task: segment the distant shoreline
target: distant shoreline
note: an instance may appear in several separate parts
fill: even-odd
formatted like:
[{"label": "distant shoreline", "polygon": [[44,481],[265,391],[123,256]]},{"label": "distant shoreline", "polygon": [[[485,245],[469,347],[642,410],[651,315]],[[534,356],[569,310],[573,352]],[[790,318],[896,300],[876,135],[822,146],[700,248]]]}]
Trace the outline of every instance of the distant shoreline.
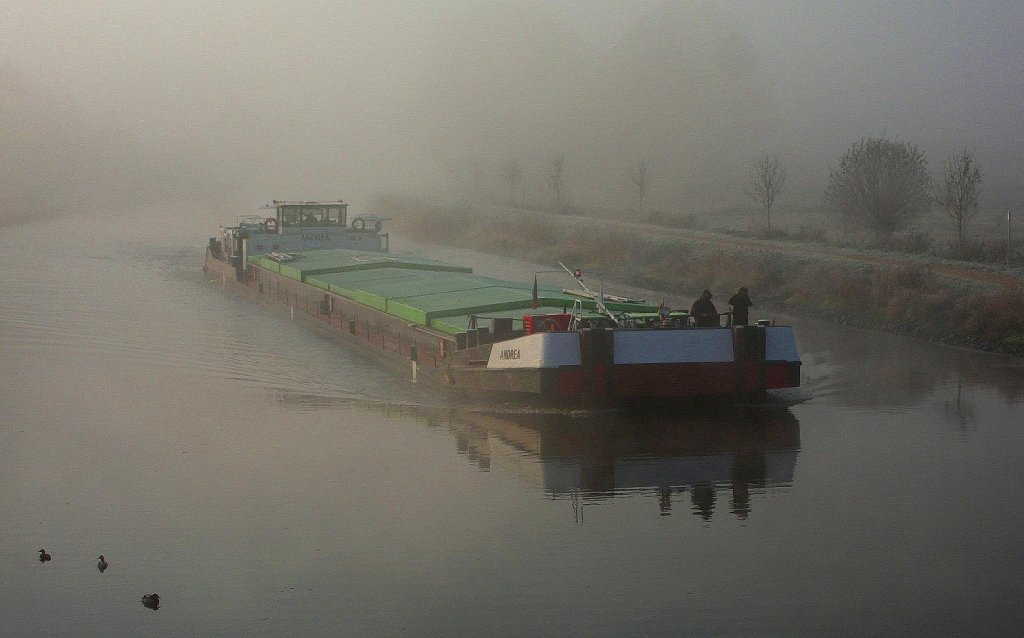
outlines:
[{"label": "distant shoreline", "polygon": [[645,289],[698,291],[704,288],[728,292],[747,285],[760,306],[838,324],[908,335],[928,341],[1024,357],[1024,279],[1015,273],[891,254],[879,255],[804,243],[739,238],[716,233],[496,207],[453,209],[395,198],[381,199],[394,229],[420,242],[468,247],[540,263],[566,262]]}]

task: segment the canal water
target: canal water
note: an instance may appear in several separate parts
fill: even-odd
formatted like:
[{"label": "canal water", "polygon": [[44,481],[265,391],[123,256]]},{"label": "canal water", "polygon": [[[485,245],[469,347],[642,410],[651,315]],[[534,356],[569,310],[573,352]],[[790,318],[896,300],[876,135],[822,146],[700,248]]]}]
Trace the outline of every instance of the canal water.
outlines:
[{"label": "canal water", "polygon": [[[722,405],[672,411],[577,413],[459,402],[395,375],[273,310],[206,281],[200,270],[206,239],[223,219],[172,208],[5,228],[0,240],[5,272],[0,280],[0,612],[5,636],[624,636],[1019,635],[1024,627],[1024,361],[796,320],[804,362],[802,388],[760,407]],[[527,279],[535,268],[462,252],[486,273]],[[140,602],[148,592],[162,597],[155,611]]]}]

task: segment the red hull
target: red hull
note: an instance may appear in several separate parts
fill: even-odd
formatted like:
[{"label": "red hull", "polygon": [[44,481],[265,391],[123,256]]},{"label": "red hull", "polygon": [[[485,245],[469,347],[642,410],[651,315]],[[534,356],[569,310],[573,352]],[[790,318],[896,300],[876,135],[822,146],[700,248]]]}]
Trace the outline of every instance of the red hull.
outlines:
[{"label": "red hull", "polygon": [[557,393],[565,397],[579,397],[587,394],[584,388],[589,388],[592,397],[622,398],[684,398],[704,396],[719,396],[737,393],[752,393],[764,390],[799,386],[800,363],[788,362],[766,362],[762,372],[757,364],[728,362],[724,363],[689,363],[594,366],[588,384],[580,367],[563,368],[558,371]]}]

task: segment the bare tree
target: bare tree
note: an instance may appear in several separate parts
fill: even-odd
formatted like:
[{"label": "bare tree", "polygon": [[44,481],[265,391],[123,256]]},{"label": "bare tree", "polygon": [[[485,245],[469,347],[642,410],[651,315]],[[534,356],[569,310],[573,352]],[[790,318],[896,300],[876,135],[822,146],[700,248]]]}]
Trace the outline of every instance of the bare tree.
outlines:
[{"label": "bare tree", "polygon": [[644,198],[648,188],[648,170],[649,166],[647,160],[640,160],[637,165],[631,168],[630,173],[630,179],[633,187],[638,196],[639,202],[639,213],[642,214],[644,209]]},{"label": "bare tree", "polygon": [[505,161],[502,167],[502,176],[509,189],[509,206],[516,206],[515,197],[516,187],[523,178],[523,170],[516,157],[511,157]]},{"label": "bare tree", "polygon": [[932,205],[931,180],[923,154],[915,146],[883,138],[866,137],[850,147],[841,159],[838,168],[829,170],[829,179],[824,198],[842,216],[862,224],[880,238],[891,236],[896,231],[903,228]]},{"label": "bare tree", "polygon": [[558,153],[550,161],[548,168],[549,187],[553,194],[554,198],[553,208],[555,212],[560,212],[562,207],[562,193],[564,185],[564,173],[566,157],[564,153]]},{"label": "bare tree", "polygon": [[785,192],[786,173],[777,155],[769,153],[760,158],[751,172],[749,180],[748,196],[766,209],[767,217],[767,227],[769,234],[771,231],[771,208],[778,196]]},{"label": "bare tree", "polygon": [[951,155],[947,158],[941,182],[935,186],[935,200],[945,211],[957,233],[957,248],[959,256],[963,256],[963,238],[965,225],[977,214],[978,194],[978,186],[981,181],[980,169],[974,165],[972,153],[965,148],[959,155]]}]

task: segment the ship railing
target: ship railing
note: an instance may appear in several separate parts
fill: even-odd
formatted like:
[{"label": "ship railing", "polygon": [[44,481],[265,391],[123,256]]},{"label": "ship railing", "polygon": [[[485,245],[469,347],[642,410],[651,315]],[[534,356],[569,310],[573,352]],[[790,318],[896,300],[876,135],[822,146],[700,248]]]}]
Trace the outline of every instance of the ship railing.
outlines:
[{"label": "ship railing", "polygon": [[638,329],[639,325],[637,319],[624,311],[617,316],[619,323],[620,329],[633,330]]},{"label": "ship railing", "polygon": [[592,309],[587,308],[581,300],[576,300],[573,304],[567,329],[570,332],[584,329],[600,327],[634,330],[644,327],[643,320],[636,317],[626,312],[621,312],[612,316],[595,316]]},{"label": "ship railing", "polygon": [[253,234],[278,234],[278,225],[276,219],[257,215],[239,215],[237,228]]},{"label": "ship railing", "polygon": [[[469,318],[466,340],[471,341],[476,340],[477,345],[505,340],[524,334],[524,329],[523,325],[524,321],[521,317],[495,316],[472,314]],[[487,325],[481,325],[481,322],[487,322]],[[518,323],[519,327],[514,326]]]},{"label": "ship railing", "polygon": [[570,332],[579,330],[581,327],[583,308],[582,301],[578,299],[574,300],[569,322],[568,329]]}]

